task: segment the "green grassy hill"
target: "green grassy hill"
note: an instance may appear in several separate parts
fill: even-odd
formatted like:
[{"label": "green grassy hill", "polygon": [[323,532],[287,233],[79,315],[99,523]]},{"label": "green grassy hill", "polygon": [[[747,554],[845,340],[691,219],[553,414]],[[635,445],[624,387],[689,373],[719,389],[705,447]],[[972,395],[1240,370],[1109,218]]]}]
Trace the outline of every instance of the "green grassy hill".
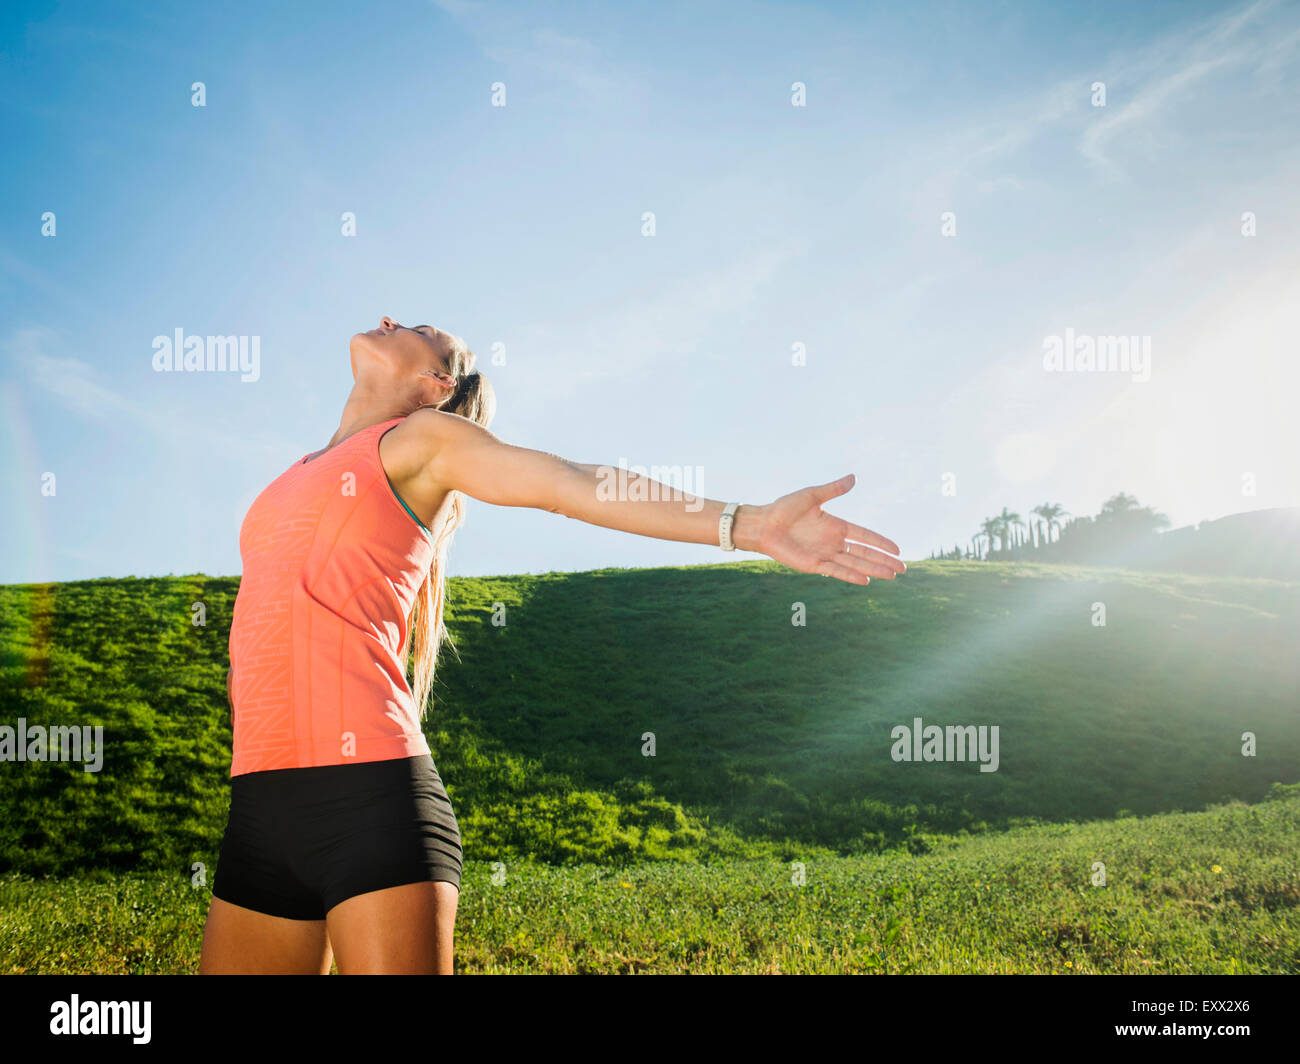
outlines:
[{"label": "green grassy hill", "polygon": [[[1299,586],[1292,583],[1020,564],[918,563],[901,579],[860,588],[796,573],[766,561],[713,566],[452,580],[448,616],[460,657],[444,652],[428,728],[433,755],[456,807],[468,859],[617,864],[765,857],[780,860],[943,847],[949,835],[1203,808],[1232,800],[1258,802],[1273,784],[1300,780]],[[158,872],[188,880],[194,861],[213,867],[228,801],[229,721],[224,692],[228,627],[238,579],[200,576],[0,587],[0,723],[104,725],[106,749],[103,771],[88,774],[77,764],[0,762],[0,870],[31,874]],[[920,716],[926,724],[999,726],[1000,769],[983,774],[974,763],[898,763],[891,759],[891,728]],[[1257,736],[1257,757],[1242,757],[1242,732]],[[196,601],[206,608],[206,627],[190,623]],[[1094,603],[1105,603],[1106,626],[1093,626]],[[646,732],[655,735],[655,757],[641,754]],[[491,623],[496,603],[504,604],[504,627]],[[807,625],[790,623],[801,602]]]}]

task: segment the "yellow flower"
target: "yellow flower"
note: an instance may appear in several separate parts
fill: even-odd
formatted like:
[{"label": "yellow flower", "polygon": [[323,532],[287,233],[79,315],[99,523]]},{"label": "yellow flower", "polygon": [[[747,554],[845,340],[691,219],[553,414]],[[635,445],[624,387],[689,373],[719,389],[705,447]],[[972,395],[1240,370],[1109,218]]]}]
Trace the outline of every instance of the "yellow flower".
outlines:
[{"label": "yellow flower", "polygon": [[621,886],[625,888],[631,888],[632,884],[625,882],[621,882]]},{"label": "yellow flower", "polygon": [[1068,968],[1072,968],[1073,966],[1072,961],[1066,961],[1065,963],[1065,967]]},{"label": "yellow flower", "polygon": [[1212,872],[1217,875],[1222,872],[1221,866],[1217,865],[1212,866]]}]

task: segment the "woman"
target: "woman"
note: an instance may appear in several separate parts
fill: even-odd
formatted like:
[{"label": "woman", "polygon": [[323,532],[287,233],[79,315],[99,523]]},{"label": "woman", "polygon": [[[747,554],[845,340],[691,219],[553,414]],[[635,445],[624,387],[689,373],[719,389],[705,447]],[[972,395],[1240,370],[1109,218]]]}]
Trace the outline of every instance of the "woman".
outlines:
[{"label": "woman", "polygon": [[[404,327],[386,316],[379,327],[351,338],[353,385],[338,429],[325,448],[298,461],[256,498],[240,530],[243,573],[232,619],[228,682],[233,732],[230,815],[219,858],[202,946],[201,973],[328,973],[332,957],[341,973],[450,973],[462,854],[456,821],[420,725],[444,628],[442,617],[446,547],[463,514],[463,495],[499,505],[532,507],[643,536],[758,551],[792,568],[861,585],[905,571],[893,541],[822,512],[819,506],[853,487],[852,475],[754,507],[630,490],[610,500],[607,471],[505,443],[487,430],[496,406],[492,391],[461,339],[430,326]],[[414,657],[414,690],[405,677],[408,654]]]}]

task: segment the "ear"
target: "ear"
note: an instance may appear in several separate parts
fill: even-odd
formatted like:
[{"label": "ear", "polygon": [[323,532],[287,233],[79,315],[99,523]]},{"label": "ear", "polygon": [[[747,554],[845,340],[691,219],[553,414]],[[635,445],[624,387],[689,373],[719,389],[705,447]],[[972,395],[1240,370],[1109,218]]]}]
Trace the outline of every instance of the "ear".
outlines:
[{"label": "ear", "polygon": [[444,407],[455,391],[454,384],[440,374],[425,373],[420,377],[420,396],[423,404],[440,408]]}]

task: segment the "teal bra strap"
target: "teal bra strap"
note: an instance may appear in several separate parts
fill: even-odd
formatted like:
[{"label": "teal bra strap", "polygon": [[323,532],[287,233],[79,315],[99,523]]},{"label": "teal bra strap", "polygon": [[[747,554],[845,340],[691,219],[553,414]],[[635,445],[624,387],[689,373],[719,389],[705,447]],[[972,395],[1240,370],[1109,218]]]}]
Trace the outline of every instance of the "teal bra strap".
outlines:
[{"label": "teal bra strap", "polygon": [[393,493],[406,511],[422,530],[431,538],[431,532],[413,512],[394,487]]},{"label": "teal bra strap", "polygon": [[[432,540],[432,533],[414,513],[392,484],[391,480],[387,480],[387,475],[380,461],[381,473],[387,481],[388,486],[402,506],[425,534]],[[395,418],[385,422],[381,422],[379,426],[388,425],[379,434],[376,440],[376,448],[378,443],[387,432],[403,418]],[[372,452],[377,458],[377,450]]]}]

